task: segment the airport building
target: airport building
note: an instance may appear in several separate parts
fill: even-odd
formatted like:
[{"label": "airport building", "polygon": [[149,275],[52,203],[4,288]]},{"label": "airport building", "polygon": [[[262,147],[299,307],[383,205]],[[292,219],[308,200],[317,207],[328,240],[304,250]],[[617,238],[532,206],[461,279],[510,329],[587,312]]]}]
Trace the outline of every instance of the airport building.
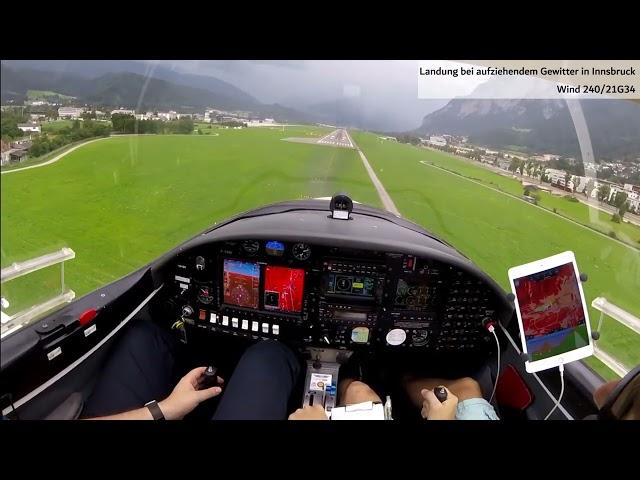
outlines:
[{"label": "airport building", "polygon": [[76,119],[80,118],[84,110],[83,108],[71,107],[60,107],[58,110],[58,117],[62,119],[66,118],[71,119]]}]

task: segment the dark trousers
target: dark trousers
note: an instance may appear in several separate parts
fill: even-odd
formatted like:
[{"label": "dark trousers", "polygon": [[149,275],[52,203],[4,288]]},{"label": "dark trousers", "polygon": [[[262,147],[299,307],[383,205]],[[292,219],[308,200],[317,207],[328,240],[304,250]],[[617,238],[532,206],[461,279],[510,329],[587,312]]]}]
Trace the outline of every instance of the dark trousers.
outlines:
[{"label": "dark trousers", "polygon": [[[151,400],[162,400],[169,395],[179,380],[189,369],[185,361],[185,346],[159,327],[149,321],[140,321],[132,325],[116,345],[100,376],[83,412],[85,418],[109,415],[139,408]],[[269,340],[256,343],[247,349],[241,358],[230,379],[226,379],[218,406],[213,417],[216,420],[246,419],[267,420],[285,419],[287,415],[288,401],[300,372],[300,364],[291,350],[279,342]]]}]

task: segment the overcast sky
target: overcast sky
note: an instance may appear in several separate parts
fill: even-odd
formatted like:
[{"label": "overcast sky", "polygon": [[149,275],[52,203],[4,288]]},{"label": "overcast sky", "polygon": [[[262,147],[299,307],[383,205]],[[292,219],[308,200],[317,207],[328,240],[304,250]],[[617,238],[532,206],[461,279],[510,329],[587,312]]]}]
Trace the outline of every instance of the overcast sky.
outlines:
[{"label": "overcast sky", "polygon": [[[325,102],[348,99],[349,107],[344,111],[358,124],[366,128],[388,131],[405,131],[419,127],[424,116],[445,105],[446,100],[426,100],[418,98],[418,80],[419,62],[414,60],[240,60],[216,60],[92,61],[38,60],[38,61],[11,62],[26,67],[51,69],[62,72],[74,71],[84,75],[97,76],[122,69],[128,70],[127,63],[146,63],[145,74],[152,75],[155,67],[160,66],[170,68],[178,72],[212,76],[228,82],[265,103],[278,103],[300,110],[319,111],[316,105]],[[332,105],[319,113],[331,113],[331,107],[336,113],[336,106]]]},{"label": "overcast sky", "polygon": [[346,97],[359,99],[363,116],[379,118],[381,128],[410,129],[418,127],[425,115],[444,105],[445,101],[418,100],[417,80],[418,62],[390,60],[386,61],[372,60],[363,61],[329,60],[289,60],[189,61],[159,61],[162,65],[182,72],[213,76],[229,82],[266,103],[278,103],[297,108]]}]

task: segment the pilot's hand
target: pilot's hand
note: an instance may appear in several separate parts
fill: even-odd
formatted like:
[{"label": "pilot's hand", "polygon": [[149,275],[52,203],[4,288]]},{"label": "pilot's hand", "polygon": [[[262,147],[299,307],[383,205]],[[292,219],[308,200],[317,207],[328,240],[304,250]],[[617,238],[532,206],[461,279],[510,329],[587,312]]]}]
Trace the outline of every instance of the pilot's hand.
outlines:
[{"label": "pilot's hand", "polygon": [[298,409],[288,417],[290,421],[291,420],[328,420],[328,418],[323,407],[319,405],[314,405],[312,406],[307,406]]},{"label": "pilot's hand", "polygon": [[[187,373],[178,383],[169,396],[158,404],[166,420],[181,419],[198,406],[201,402],[214,397],[220,394],[222,389],[219,385],[198,391],[200,379],[207,367],[198,367]],[[218,383],[222,384],[224,380],[218,376]]]},{"label": "pilot's hand", "polygon": [[452,394],[450,390],[444,387],[447,392],[447,399],[441,403],[431,389],[424,389],[420,391],[423,398],[423,406],[421,412],[422,418],[430,420],[454,420],[456,415],[456,411],[458,403],[458,398]]}]

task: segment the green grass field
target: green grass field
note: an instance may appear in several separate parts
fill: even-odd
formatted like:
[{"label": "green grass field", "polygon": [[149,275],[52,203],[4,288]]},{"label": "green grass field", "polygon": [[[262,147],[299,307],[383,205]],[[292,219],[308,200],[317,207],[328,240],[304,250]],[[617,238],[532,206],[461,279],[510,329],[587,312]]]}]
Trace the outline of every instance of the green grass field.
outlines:
[{"label": "green grass field", "polygon": [[[516,188],[516,181],[493,173],[445,154],[398,143],[380,140],[374,135],[366,133],[354,133],[353,137],[361,148],[402,214],[450,242],[482,268],[508,291],[508,267],[525,263],[567,250],[574,250],[579,265],[590,277],[584,285],[588,303],[599,295],[640,317],[640,251],[602,236],[595,232],[571,223],[557,215],[440,169],[419,162],[433,163],[461,173],[468,177],[485,179],[488,186],[498,185],[504,190],[521,194],[521,188]],[[630,330],[609,319],[605,319],[600,347],[617,355],[628,366],[640,365],[640,338]],[[602,373],[611,376],[611,372],[595,359],[591,362]],[[590,307],[591,325],[596,325],[600,314]],[[559,198],[571,206],[580,206]]]},{"label": "green grass field", "polygon": [[73,99],[77,97],[74,97],[65,95],[55,92],[51,91],[35,90],[27,90],[27,98],[32,101],[39,100],[46,100],[47,97],[58,97],[62,99]]},{"label": "green grass field", "polygon": [[92,139],[76,142],[66,145],[38,157],[30,157],[26,160],[19,163],[7,165],[1,167],[1,171],[7,171],[20,169],[26,167],[40,164],[46,162],[51,159],[80,144],[94,139]]},{"label": "green grass field", "polygon": [[[629,223],[616,223],[611,221],[611,214],[596,209],[592,209],[586,205],[578,202],[570,202],[562,196],[553,195],[547,192],[541,191],[539,206],[551,210],[555,208],[558,213],[606,234],[613,230],[619,239],[639,249],[638,241],[640,237],[640,227]],[[523,196],[523,188],[519,180],[496,173],[469,160],[465,160],[448,153],[431,150],[427,150],[433,154],[422,159],[424,160],[485,184],[519,197]],[[415,147],[411,147],[418,150],[425,150]]]},{"label": "green grass field", "polygon": [[71,128],[73,124],[74,120],[67,120],[64,119],[60,120],[45,122],[44,121],[41,125],[42,132],[51,133],[56,133],[65,128]]},{"label": "green grass field", "polygon": [[[284,131],[282,127],[251,127],[252,129],[257,128],[263,130],[278,131],[285,134],[283,137],[292,136],[296,135],[300,137],[312,137],[319,136],[330,133],[332,130],[331,128],[316,126],[305,126],[297,127],[284,127]],[[209,135],[216,134],[225,129],[224,127],[214,123],[194,122],[194,134],[198,136],[198,130],[202,130],[202,135]]]},{"label": "green grass field", "polygon": [[214,124],[195,122],[194,123],[194,134],[198,134],[198,130],[199,128],[202,132],[202,133],[206,135],[210,135],[214,133],[219,133],[220,127]]},{"label": "green grass field", "polygon": [[[1,176],[1,260],[2,266],[67,246],[75,250],[77,256],[65,266],[67,283],[79,295],[85,294],[134,270],[211,225],[236,213],[276,201],[331,195],[340,190],[351,191],[360,201],[380,205],[356,151],[280,141],[283,132],[267,129],[244,129],[240,130],[221,130],[219,136],[171,135],[109,138],[83,147],[71,153],[61,161],[44,167]],[[3,295],[23,296],[22,287],[8,283],[3,288]],[[287,128],[286,136],[302,136],[313,127]]]}]

